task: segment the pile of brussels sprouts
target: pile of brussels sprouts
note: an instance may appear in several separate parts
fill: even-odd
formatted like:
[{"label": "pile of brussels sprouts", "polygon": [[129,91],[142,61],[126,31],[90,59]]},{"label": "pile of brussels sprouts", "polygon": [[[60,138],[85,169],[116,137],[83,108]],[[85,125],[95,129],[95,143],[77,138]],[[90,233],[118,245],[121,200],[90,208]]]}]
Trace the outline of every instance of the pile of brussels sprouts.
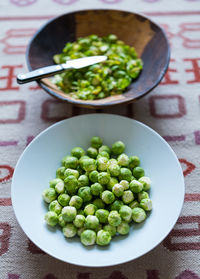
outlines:
[{"label": "pile of brussels sprouts", "polygon": [[95,136],[91,138],[91,145],[86,152],[80,147],[74,147],[71,151],[71,155],[65,156],[62,160],[62,166],[57,169],[56,174],[56,178],[49,182],[50,187],[43,191],[43,198],[45,202],[49,204],[49,210],[45,216],[46,223],[51,226],[61,225],[63,233],[66,238],[71,238],[78,234],[82,243],[86,246],[96,244],[103,246],[108,245],[113,237],[118,234],[125,235],[129,233],[131,222],[141,223],[147,218],[146,212],[151,211],[152,207],[152,202],[149,196],[148,191],[150,188],[151,179],[145,176],[144,169],[140,167],[140,159],[136,156],[128,156],[124,153],[125,147],[124,143],[120,141],[114,142],[111,148],[103,144],[100,137]]},{"label": "pile of brussels sprouts", "polygon": [[65,46],[62,53],[54,55],[54,62],[60,64],[65,63],[69,60],[90,56],[101,55],[105,55],[109,58],[104,62],[80,69],[71,70],[57,75],[51,81],[56,84],[60,89],[75,99],[91,100],[104,98],[111,95],[122,94],[132,81],[132,80],[137,78],[143,67],[142,60],[138,58],[138,56],[134,48],[126,44],[122,41],[118,39],[116,35],[112,34],[101,38],[96,35],[91,35],[87,37],[77,39],[75,42],[68,42]]}]

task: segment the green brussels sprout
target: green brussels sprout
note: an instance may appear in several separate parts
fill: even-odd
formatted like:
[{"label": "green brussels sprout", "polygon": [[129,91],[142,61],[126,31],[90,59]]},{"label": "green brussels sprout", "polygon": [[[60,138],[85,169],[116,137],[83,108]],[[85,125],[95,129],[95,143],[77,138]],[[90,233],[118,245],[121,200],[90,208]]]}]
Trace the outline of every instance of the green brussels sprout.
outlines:
[{"label": "green brussels sprout", "polygon": [[122,167],[128,167],[129,165],[129,158],[126,154],[122,153],[124,154],[120,154],[117,159],[118,161],[118,165]]},{"label": "green brussels sprout", "polygon": [[126,181],[130,182],[132,178],[132,174],[130,169],[126,168],[121,168],[120,171],[119,179],[122,180],[128,180]]},{"label": "green brussels sprout", "polygon": [[145,174],[144,169],[140,167],[135,167],[133,170],[133,176],[137,179],[138,179],[144,176]]},{"label": "green brussels sprout", "polygon": [[49,211],[45,214],[44,218],[47,224],[51,226],[55,226],[58,222],[58,215],[53,211]]},{"label": "green brussels sprout", "polygon": [[102,192],[101,197],[104,203],[109,204],[113,203],[115,199],[115,198],[114,194],[110,191],[108,190],[104,190],[106,191]]},{"label": "green brussels sprout", "polygon": [[116,227],[121,223],[121,219],[120,215],[117,211],[113,210],[114,211],[110,211],[108,218],[108,222],[111,226],[115,226]]},{"label": "green brussels sprout", "polygon": [[129,224],[123,221],[121,223],[117,228],[117,232],[122,235],[125,235],[129,233],[130,229],[129,225],[127,225]]},{"label": "green brussels sprout", "polygon": [[104,226],[103,229],[105,231],[109,232],[112,238],[113,237],[116,235],[116,227],[112,226],[109,224],[108,224]]},{"label": "green brussels sprout", "polygon": [[97,160],[97,169],[100,171],[106,171],[107,169],[107,165],[108,159],[105,157],[99,157]]},{"label": "green brussels sprout", "polygon": [[78,161],[79,162],[77,157],[72,156],[68,156],[64,161],[64,165],[66,169],[67,168],[76,169],[78,165]]},{"label": "green brussels sprout", "polygon": [[123,142],[119,141],[115,142],[112,146],[111,151],[114,155],[119,155],[123,153],[125,149],[125,146]]},{"label": "green brussels sprout", "polygon": [[75,195],[73,196],[72,196],[69,202],[69,206],[72,206],[76,208],[76,209],[80,209],[83,203],[83,199],[79,196]]},{"label": "green brussels sprout", "polygon": [[96,233],[102,229],[102,224],[99,224],[94,230]]},{"label": "green brussels sprout", "polygon": [[70,197],[68,194],[62,193],[64,194],[60,194],[58,197],[58,201],[61,206],[65,206],[69,205]]},{"label": "green brussels sprout", "polygon": [[66,223],[63,218],[61,213],[58,217],[58,224],[62,227],[63,227],[67,224]]},{"label": "green brussels sprout", "polygon": [[97,218],[98,218],[100,223],[107,223],[108,221],[109,211],[104,209],[98,209],[95,214]]},{"label": "green brussels sprout", "polygon": [[64,182],[63,181],[60,181],[55,185],[55,189],[58,194],[60,194],[64,193],[65,189]]},{"label": "green brussels sprout", "polygon": [[134,168],[139,166],[140,164],[140,159],[136,156],[130,156],[129,159],[129,168],[133,169]]},{"label": "green brussels sprout", "polygon": [[143,189],[144,191],[148,191],[150,188],[151,181],[149,177],[142,176],[144,177],[140,177],[138,181],[143,184]]},{"label": "green brussels sprout", "polygon": [[86,246],[94,245],[96,240],[96,232],[92,231],[94,230],[87,229],[83,231],[82,232],[80,235],[81,243]]},{"label": "green brussels sprout", "polygon": [[146,214],[144,210],[144,209],[136,207],[132,209],[132,218],[134,222],[139,223],[143,222],[146,218]]},{"label": "green brussels sprout", "polygon": [[87,175],[83,174],[79,176],[81,177],[78,178],[78,186],[79,188],[82,187],[90,185],[89,184],[89,180]]},{"label": "green brussels sprout", "polygon": [[146,199],[142,199],[140,202],[140,207],[144,209],[146,211],[151,211],[152,209],[152,203],[151,199],[147,198]]},{"label": "green brussels sprout", "polygon": [[85,224],[85,228],[90,229],[94,229],[98,227],[99,223],[99,221],[97,217],[93,215],[89,215],[86,217]]},{"label": "green brussels sprout", "polygon": [[79,188],[78,193],[78,195],[82,198],[84,202],[88,202],[88,201],[92,200],[92,196],[90,187],[86,186],[84,187]]},{"label": "green brussels sprout", "polygon": [[96,209],[101,209],[105,208],[105,205],[103,201],[99,198],[97,200],[96,198],[93,202],[93,204],[98,208]]},{"label": "green brussels sprout", "polygon": [[90,172],[91,171],[96,170],[96,161],[94,159],[90,158],[86,159],[84,159],[83,162],[83,168],[86,172]]},{"label": "green brussels sprout", "polygon": [[125,205],[121,206],[121,207],[119,211],[119,213],[122,219],[123,220],[127,222],[130,222],[132,217],[132,210],[129,206]]},{"label": "green brussels sprout", "polygon": [[97,157],[97,159],[101,157],[105,157],[105,158],[109,159],[110,157],[109,153],[105,151],[103,151],[99,153]]},{"label": "green brussels sprout", "polygon": [[81,167],[82,166],[78,165],[76,170],[78,171],[79,175],[80,176],[86,173],[85,172]]},{"label": "green brussels sprout", "polygon": [[95,136],[91,138],[91,146],[98,149],[99,148],[102,146],[102,139],[99,137],[97,136]]},{"label": "green brussels sprout", "polygon": [[98,150],[97,149],[93,147],[89,147],[87,150],[87,155],[92,158],[96,159],[96,158],[98,154]]},{"label": "green brussels sprout", "polygon": [[48,203],[49,203],[56,199],[57,197],[57,196],[56,192],[54,188],[48,188],[44,190],[42,196],[44,201]]},{"label": "green brussels sprout", "polygon": [[79,160],[79,164],[82,169],[83,167],[83,163],[85,159],[89,159],[90,157],[86,155],[82,156]]},{"label": "green brussels sprout", "polygon": [[129,182],[125,180],[121,180],[119,184],[123,186],[124,190],[128,190],[129,188]]},{"label": "green brussels sprout", "polygon": [[65,159],[66,161],[67,157],[70,157],[70,155],[67,155],[63,157],[61,161],[62,166],[64,167],[65,165]]},{"label": "green brussels sprout", "polygon": [[134,207],[139,207],[139,205],[138,201],[134,201],[130,203],[129,206],[131,209],[136,208]]},{"label": "green brussels sprout", "polygon": [[92,183],[98,182],[98,171],[95,170],[89,173],[89,178],[91,182],[94,182]]},{"label": "green brussels sprout", "polygon": [[107,169],[111,176],[119,176],[120,174],[120,166],[116,164],[112,163],[113,164],[109,164]]},{"label": "green brussels sprout", "polygon": [[51,179],[53,180],[49,181],[49,184],[50,188],[55,188],[56,184],[60,182],[63,182],[63,180],[59,178],[54,178],[56,179]]},{"label": "green brussels sprout", "polygon": [[93,204],[89,204],[87,205],[86,205],[84,209],[84,213],[86,216],[89,215],[94,215],[96,210],[97,210],[97,207]]},{"label": "green brussels sprout", "polygon": [[78,159],[85,155],[85,152],[83,148],[79,147],[74,147],[71,151],[71,155],[74,157],[78,158]]},{"label": "green brussels sprout", "polygon": [[63,208],[61,214],[62,212],[62,216],[65,222],[72,222],[75,218],[77,214],[77,211],[75,207],[69,206],[67,206]]},{"label": "green brussels sprout", "polygon": [[99,150],[99,153],[103,152],[107,152],[110,156],[111,150],[108,146],[104,145],[103,145],[99,148],[98,152]]},{"label": "green brussels sprout", "polygon": [[103,185],[105,185],[109,183],[110,179],[110,175],[106,172],[102,172],[98,174],[98,182]]},{"label": "green brussels sprout", "polygon": [[140,182],[136,180],[133,180],[131,181],[129,186],[131,191],[134,193],[138,193],[142,191],[143,189],[143,184]]},{"label": "green brussels sprout", "polygon": [[102,185],[99,183],[95,183],[90,186],[92,195],[97,196],[99,196],[103,191],[104,190]]},{"label": "green brussels sprout", "polygon": [[78,211],[77,209],[77,215],[83,215],[84,217],[84,213],[85,214],[83,209],[79,209]]},{"label": "green brussels sprout", "polygon": [[67,168],[64,173],[64,175],[65,177],[73,175],[74,176],[76,176],[74,177],[78,179],[79,177],[79,172],[77,170],[73,169]]},{"label": "green brussels sprout", "polygon": [[99,232],[98,230],[96,241],[97,244],[101,246],[104,246],[109,244],[111,240],[111,236],[109,232],[108,231],[100,230]]},{"label": "green brussels sprout", "polygon": [[71,224],[66,224],[65,228],[64,226],[63,229],[63,233],[66,238],[71,238],[75,236],[77,232],[77,228],[73,225],[75,224],[69,223]]},{"label": "green brussels sprout", "polygon": [[68,175],[70,176],[67,176],[64,180],[66,190],[68,194],[73,195],[77,192],[78,188],[78,180],[72,175]]},{"label": "green brussels sprout", "polygon": [[108,166],[112,165],[113,164],[117,165],[118,163],[119,162],[115,159],[113,158],[108,161]]},{"label": "green brussels sprout", "polygon": [[115,196],[119,197],[123,195],[124,191],[124,190],[123,186],[119,184],[115,184],[112,189],[112,191],[115,195]]},{"label": "green brussels sprout", "polygon": [[107,40],[111,43],[115,43],[117,40],[118,39],[116,35],[112,34],[110,34],[107,36]]},{"label": "green brussels sprout", "polygon": [[113,186],[118,183],[118,182],[117,178],[113,177],[110,177],[110,181],[108,182],[107,187],[108,190],[112,191]]},{"label": "green brussels sprout", "polygon": [[143,191],[139,193],[138,194],[138,202],[141,202],[142,199],[148,199],[149,198],[149,194],[147,192]]},{"label": "green brussels sprout", "polygon": [[66,169],[64,168],[66,167],[61,166],[63,167],[59,167],[56,171],[56,178],[64,179],[64,173]]},{"label": "green brussels sprout", "polygon": [[73,224],[76,226],[74,227],[80,228],[84,226],[85,222],[85,216],[81,215],[76,215],[75,220],[74,218]]},{"label": "green brussels sprout", "polygon": [[77,228],[77,234],[80,238],[82,232],[86,230],[84,227],[80,227],[82,228]]},{"label": "green brussels sprout", "polygon": [[123,207],[124,203],[120,200],[115,200],[111,206],[111,208],[110,206],[111,210],[119,211],[122,205]]},{"label": "green brussels sprout", "polygon": [[62,209],[62,207],[57,200],[52,201],[49,205],[49,211],[53,211],[54,212],[58,215],[61,213]]},{"label": "green brussels sprout", "polygon": [[130,203],[134,200],[134,196],[132,192],[129,190],[126,191],[125,190],[122,196],[122,200],[125,204],[129,204]]}]

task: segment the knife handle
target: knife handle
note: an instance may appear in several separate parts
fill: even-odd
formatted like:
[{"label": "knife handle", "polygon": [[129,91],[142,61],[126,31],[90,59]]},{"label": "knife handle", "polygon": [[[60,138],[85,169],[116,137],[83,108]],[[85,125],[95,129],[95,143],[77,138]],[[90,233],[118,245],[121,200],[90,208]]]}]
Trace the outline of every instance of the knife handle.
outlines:
[{"label": "knife handle", "polygon": [[17,82],[20,84],[28,83],[29,82],[40,79],[46,77],[52,76],[52,75],[60,73],[65,70],[66,70],[66,67],[64,68],[61,63],[60,65],[54,65],[41,68],[35,70],[24,74],[21,74],[17,75]]}]

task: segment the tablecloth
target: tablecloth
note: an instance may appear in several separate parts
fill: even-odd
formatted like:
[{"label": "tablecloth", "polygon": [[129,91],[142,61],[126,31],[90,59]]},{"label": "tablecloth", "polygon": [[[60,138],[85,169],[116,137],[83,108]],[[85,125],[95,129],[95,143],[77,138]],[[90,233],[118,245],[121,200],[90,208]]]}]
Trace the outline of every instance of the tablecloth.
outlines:
[{"label": "tablecloth", "polygon": [[[0,2],[0,279],[117,279],[200,279],[200,185],[199,181],[200,167],[200,8],[200,0],[47,0],[5,0]],[[92,110],[79,108],[57,101],[47,94],[34,83],[20,86],[16,82],[16,75],[27,70],[25,59],[25,51],[27,43],[36,30],[49,19],[66,12],[79,9],[96,8],[101,7],[127,10],[141,13],[151,18],[165,29],[171,45],[171,59],[168,71],[159,86],[149,94],[135,103],[99,111],[123,115],[139,120],[153,128],[166,139],[176,153],[181,164],[185,178],[186,193],[184,205],[180,216],[173,230],[162,243],[146,255],[126,264],[112,267],[100,268],[87,268],[75,266],[61,262],[44,253],[31,243],[18,224],[14,215],[10,195],[10,188],[13,172],[17,161],[22,152],[34,137],[50,125],[62,119],[81,114],[95,112]],[[176,196],[176,191],[171,194]]]}]

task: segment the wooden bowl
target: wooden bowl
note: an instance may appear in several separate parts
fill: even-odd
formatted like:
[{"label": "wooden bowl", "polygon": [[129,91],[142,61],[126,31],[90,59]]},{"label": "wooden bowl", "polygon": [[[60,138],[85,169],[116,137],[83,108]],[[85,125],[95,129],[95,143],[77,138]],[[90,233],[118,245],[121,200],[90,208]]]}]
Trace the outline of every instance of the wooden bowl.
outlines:
[{"label": "wooden bowl", "polygon": [[107,10],[99,9],[97,10],[90,10],[78,11],[62,15],[47,22],[44,26],[39,29],[30,42],[27,49],[26,57],[29,70],[34,70],[38,68],[54,64],[53,59],[53,55],[61,52],[67,42],[74,41],[79,37],[87,36],[91,34],[95,34],[102,36],[112,33],[116,35],[127,44],[134,46],[138,54],[142,59],[144,63],[143,69],[139,77],[126,89],[125,93],[98,100],[75,100],[63,92],[47,78],[43,79],[37,82],[45,91],[61,100],[83,107],[94,108],[102,108],[106,106],[111,106],[119,104],[131,102],[145,95],[158,85],[167,70],[170,58],[170,50],[168,41],[164,32],[160,27],[149,19],[143,16],[134,13],[116,10]]}]

